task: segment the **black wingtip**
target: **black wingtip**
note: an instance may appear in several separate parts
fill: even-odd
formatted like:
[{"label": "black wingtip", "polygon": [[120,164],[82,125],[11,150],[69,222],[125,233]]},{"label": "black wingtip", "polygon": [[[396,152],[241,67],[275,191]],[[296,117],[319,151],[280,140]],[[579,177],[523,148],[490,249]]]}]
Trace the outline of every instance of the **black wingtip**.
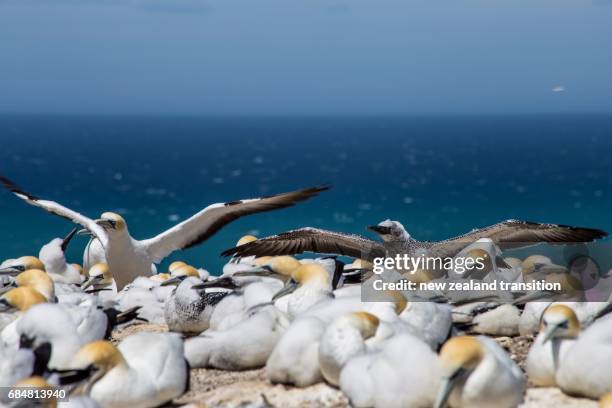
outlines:
[{"label": "black wingtip", "polygon": [[31,200],[35,201],[39,199],[38,198],[24,191],[14,183],[14,182],[7,178],[2,175],[0,175],[0,183],[7,189],[12,192],[16,194],[22,195],[26,197]]}]

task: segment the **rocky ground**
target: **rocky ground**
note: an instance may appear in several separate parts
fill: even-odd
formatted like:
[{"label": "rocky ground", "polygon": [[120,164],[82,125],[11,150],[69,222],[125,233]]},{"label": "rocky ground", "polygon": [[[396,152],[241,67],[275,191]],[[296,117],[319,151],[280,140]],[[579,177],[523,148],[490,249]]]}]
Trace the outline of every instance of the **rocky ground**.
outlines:
[{"label": "rocky ground", "polygon": [[[234,372],[211,369],[191,369],[191,390],[173,402],[176,406],[241,408],[294,407],[314,408],[319,407],[350,407],[349,402],[340,391],[325,384],[319,384],[306,388],[298,388],[272,384],[267,380],[263,369]],[[530,383],[522,408],[597,408],[597,402],[591,400],[569,397],[556,388],[536,388]],[[495,340],[510,353],[512,359],[523,369],[528,350],[533,341],[533,336],[520,336],[518,337],[500,337]],[[160,332],[168,330],[164,325],[141,324],[120,329],[113,333],[113,338],[116,342],[131,334],[141,331],[151,331]]]}]

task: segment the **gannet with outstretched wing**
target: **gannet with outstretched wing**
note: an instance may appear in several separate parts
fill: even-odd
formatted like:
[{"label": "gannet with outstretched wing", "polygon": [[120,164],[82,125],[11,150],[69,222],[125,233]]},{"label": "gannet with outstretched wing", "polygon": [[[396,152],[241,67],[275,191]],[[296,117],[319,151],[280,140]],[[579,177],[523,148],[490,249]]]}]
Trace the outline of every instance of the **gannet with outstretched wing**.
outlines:
[{"label": "gannet with outstretched wing", "polygon": [[[243,216],[292,206],[296,203],[311,198],[329,187],[308,188],[266,197],[212,204],[186,220],[152,238],[144,240],[137,240],[131,237],[125,220],[120,215],[109,212],[103,213],[100,219],[94,220],[63,206],[56,202],[38,198],[26,192],[4,177],[0,176],[0,182],[17,196],[29,204],[43,209],[53,214],[66,218],[88,230],[97,239],[104,252],[104,257],[112,272],[119,290],[139,276],[151,275],[154,265],[175,251],[192,247],[205,241],[226,225]],[[93,254],[96,259],[102,254]]]},{"label": "gannet with outstretched wing", "polygon": [[[508,220],[449,239],[436,242],[420,241],[413,239],[398,221],[385,220],[377,225],[368,228],[377,233],[385,242],[394,243],[392,249],[412,256],[420,250],[427,250],[431,256],[452,257],[472,243],[483,238],[489,238],[501,249],[519,248],[543,242],[556,243],[588,242],[608,236],[606,232],[597,229],[551,224],[545,224],[515,220]],[[291,255],[307,252],[334,254],[343,255],[371,260],[377,257],[384,257],[387,251],[383,242],[371,240],[357,235],[330,231],[314,228],[302,228],[263,238],[223,251],[222,256],[244,256]]]}]

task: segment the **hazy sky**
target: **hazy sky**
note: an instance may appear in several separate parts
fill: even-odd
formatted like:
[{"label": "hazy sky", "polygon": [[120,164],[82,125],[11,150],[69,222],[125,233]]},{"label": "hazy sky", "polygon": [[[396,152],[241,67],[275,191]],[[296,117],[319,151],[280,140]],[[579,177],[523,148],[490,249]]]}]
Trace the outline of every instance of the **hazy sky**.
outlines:
[{"label": "hazy sky", "polygon": [[0,113],[246,114],[388,114],[566,112],[612,112],[612,0],[115,0],[0,0]]}]

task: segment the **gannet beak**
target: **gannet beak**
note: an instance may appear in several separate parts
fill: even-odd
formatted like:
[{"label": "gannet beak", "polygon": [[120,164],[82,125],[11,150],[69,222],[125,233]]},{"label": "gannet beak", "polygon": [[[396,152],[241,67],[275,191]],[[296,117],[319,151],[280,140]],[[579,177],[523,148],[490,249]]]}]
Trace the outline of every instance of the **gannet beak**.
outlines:
[{"label": "gannet beak", "polygon": [[91,375],[91,374],[96,372],[97,370],[93,364],[83,369],[58,370],[56,369],[50,371],[58,375],[60,385],[65,385],[72,384],[84,381],[88,379]]},{"label": "gannet beak", "polygon": [[0,312],[4,313],[7,312],[11,312],[17,309],[15,309],[4,299],[0,299]]},{"label": "gannet beak", "polygon": [[14,281],[9,284],[1,288],[0,289],[0,295],[1,295],[17,287],[16,283]]},{"label": "gannet beak", "polygon": [[15,266],[11,266],[3,268],[0,269],[0,275],[9,275],[14,276],[24,271],[26,269],[21,265],[17,265]]},{"label": "gannet beak", "polygon": [[166,286],[177,285],[181,283],[187,276],[176,276],[162,282],[160,285],[161,286]]},{"label": "gannet beak", "polygon": [[92,236],[93,234],[92,232],[87,229],[83,228],[84,229],[80,229],[77,231],[77,235],[82,236]]},{"label": "gannet beak", "polygon": [[551,327],[545,332],[545,333],[543,341],[543,344],[547,342],[553,338],[558,330],[560,329],[559,325],[555,325]]},{"label": "gannet beak", "polygon": [[67,247],[71,240],[74,236],[79,230],[79,228],[78,227],[74,227],[70,232],[63,240],[61,246],[62,253],[63,252],[65,252]]},{"label": "gannet beak", "polygon": [[282,297],[290,294],[296,290],[299,286],[299,285],[295,280],[291,279],[286,282],[286,283],[283,288],[274,295],[271,300],[273,302]]},{"label": "gannet beak", "polygon": [[447,402],[450,395],[455,386],[458,379],[463,371],[463,369],[459,367],[451,376],[443,378],[438,392],[434,408],[442,408],[446,407]]},{"label": "gannet beak", "polygon": [[368,226],[367,229],[382,235],[387,235],[391,233],[391,228],[389,227],[377,225],[372,225],[374,226]]},{"label": "gannet beak", "polygon": [[239,289],[240,287],[232,278],[228,277],[223,277],[225,278],[220,278],[210,281],[205,282],[200,284],[194,285],[191,288],[195,290],[201,290],[211,288],[221,288],[233,290]]},{"label": "gannet beak", "polygon": [[242,271],[236,272],[231,276],[246,277],[282,277],[282,275],[278,273],[271,269],[272,268],[267,265],[262,266],[262,267],[254,269],[247,271]]},{"label": "gannet beak", "polygon": [[103,277],[101,276],[94,276],[96,277],[91,277],[87,280],[81,285],[81,290],[86,291],[84,290],[93,285],[97,282],[99,282],[101,281]]}]

